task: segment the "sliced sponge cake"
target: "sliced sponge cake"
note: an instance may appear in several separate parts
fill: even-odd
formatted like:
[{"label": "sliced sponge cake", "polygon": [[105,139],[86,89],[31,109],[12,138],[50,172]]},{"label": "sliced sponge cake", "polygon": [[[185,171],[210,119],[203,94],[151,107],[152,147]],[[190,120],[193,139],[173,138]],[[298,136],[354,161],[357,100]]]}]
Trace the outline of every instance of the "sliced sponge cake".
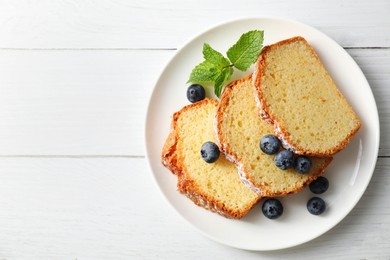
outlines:
[{"label": "sliced sponge cake", "polygon": [[326,167],[331,162],[332,158],[311,158],[313,165],[309,173],[303,174],[297,173],[293,169],[283,170],[279,169],[274,163],[274,156],[263,153],[259,147],[259,142],[262,136],[273,133],[273,126],[260,119],[257,112],[256,103],[253,86],[251,82],[251,76],[233,82],[225,88],[218,109],[216,119],[216,129],[218,141],[221,149],[231,161],[237,165],[241,177],[248,186],[263,196],[280,196],[298,192],[313,180],[322,174]]},{"label": "sliced sponge cake", "polygon": [[331,156],[344,148],[362,125],[359,119],[336,86],[332,79],[323,66],[315,52],[303,37],[294,37],[263,48],[260,56],[256,64],[253,76],[253,83],[256,89],[256,95],[261,117],[274,124],[275,133],[282,141],[284,146],[296,153],[317,156]]},{"label": "sliced sponge cake", "polygon": [[213,99],[205,99],[205,100],[186,106],[173,115],[171,130],[162,152],[162,163],[174,173],[178,175],[178,188],[179,192],[183,193],[198,205],[229,218],[242,218],[256,203],[261,197],[244,185],[237,174],[237,169],[234,164],[226,160],[222,154],[216,162],[212,163],[207,163],[201,158],[200,151],[202,144],[208,141],[216,142],[214,127],[214,120],[218,102]]}]

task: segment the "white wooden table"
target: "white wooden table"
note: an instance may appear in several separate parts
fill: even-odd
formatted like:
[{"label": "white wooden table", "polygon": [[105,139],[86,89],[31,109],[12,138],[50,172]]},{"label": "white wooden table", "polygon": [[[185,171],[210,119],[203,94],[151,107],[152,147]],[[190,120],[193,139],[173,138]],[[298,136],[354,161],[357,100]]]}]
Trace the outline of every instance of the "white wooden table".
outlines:
[{"label": "white wooden table", "polygon": [[[296,259],[390,259],[390,205],[389,201],[390,169],[390,0],[359,1],[355,0],[301,1],[276,0],[268,1],[197,0],[191,1],[170,0],[164,1],[109,0],[101,1],[51,0],[32,1],[0,1],[0,259],[277,259],[290,257]],[[308,243],[286,250],[266,252],[253,252],[238,250],[221,245],[201,235],[167,205],[153,181],[145,159],[144,142],[144,125],[147,102],[155,81],[168,60],[185,41],[209,27],[228,19],[255,16],[279,16],[299,21],[317,28],[333,38],[349,52],[363,70],[372,88],[379,110],[381,126],[381,142],[378,161],[371,183],[361,200],[348,216],[332,230]]]}]

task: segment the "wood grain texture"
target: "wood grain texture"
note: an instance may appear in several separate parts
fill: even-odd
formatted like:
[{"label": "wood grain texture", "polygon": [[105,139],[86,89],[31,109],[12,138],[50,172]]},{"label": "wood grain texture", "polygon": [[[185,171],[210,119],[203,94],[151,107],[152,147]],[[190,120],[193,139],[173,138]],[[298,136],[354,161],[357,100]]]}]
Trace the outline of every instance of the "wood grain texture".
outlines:
[{"label": "wood grain texture", "polygon": [[[174,51],[129,50],[125,51],[106,50],[102,51],[83,50],[71,51],[57,50],[35,51],[2,50],[0,54],[0,132],[0,155],[113,155],[144,156],[144,124],[147,103],[154,84],[169,58],[174,55]],[[348,49],[348,51],[363,70],[372,88],[380,113],[381,137],[380,156],[390,156],[390,105],[389,101],[390,69],[390,49]],[[185,82],[183,82],[183,96],[185,93]]]},{"label": "wood grain texture", "polygon": [[235,1],[220,0],[214,1],[200,0],[196,1],[156,0],[138,1],[114,0],[90,1],[62,0],[33,0],[31,1],[2,1],[0,11],[0,22],[1,48],[176,48],[192,37],[212,25],[221,23],[229,19],[260,16],[278,16],[299,21],[315,27],[332,37],[343,46],[356,47],[390,47],[390,39],[388,33],[390,26],[390,17],[388,13],[390,6],[390,1],[359,1],[351,0],[341,1],[337,0],[321,1],[300,0],[296,1],[280,0],[271,1],[265,0],[247,0],[239,4]]},{"label": "wood grain texture", "polygon": [[[390,15],[390,0],[367,1],[247,0],[240,2],[229,0],[206,1],[148,0],[112,0],[90,1],[61,0],[0,1],[0,259],[286,259],[388,259],[390,255],[390,207],[388,201],[388,188],[390,184],[390,87]],[[232,19],[258,16],[277,16],[299,21],[319,29],[345,47],[362,69],[370,84],[378,106],[381,128],[380,156],[371,182],[359,203],[345,219],[329,232],[310,242],[290,249],[268,252],[250,252],[223,246],[205,237],[180,218],[162,197],[152,178],[144,158],[144,123],[147,103],[155,82],[166,63],[179,47],[189,39],[213,25]]]},{"label": "wood grain texture", "polygon": [[272,252],[249,252],[226,247],[204,237],[179,217],[163,199],[151,176],[144,159],[110,158],[81,158],[77,159],[61,158],[0,158],[0,259],[174,259],[215,259],[278,259],[288,257],[292,259],[306,259],[314,256],[318,259],[336,258],[341,259],[384,259],[390,255],[390,208],[387,202],[388,187],[390,183],[390,158],[379,159],[373,178],[363,197],[354,210],[336,227],[313,241],[294,248]]},{"label": "wood grain texture", "polygon": [[144,123],[148,97],[159,74],[172,52],[168,51],[137,51],[0,51],[0,138],[0,155],[26,154],[31,155],[61,155],[90,154],[119,155],[144,155]]},{"label": "wood grain texture", "polygon": [[[380,139],[380,145],[379,156],[390,156],[390,90],[389,86],[390,82],[390,64],[390,49],[384,50],[375,49],[373,50],[365,50],[357,49],[355,50],[348,50],[348,51],[358,64],[368,80],[376,101],[380,120],[380,132],[381,130]],[[364,107],[364,100],[362,104]]]}]

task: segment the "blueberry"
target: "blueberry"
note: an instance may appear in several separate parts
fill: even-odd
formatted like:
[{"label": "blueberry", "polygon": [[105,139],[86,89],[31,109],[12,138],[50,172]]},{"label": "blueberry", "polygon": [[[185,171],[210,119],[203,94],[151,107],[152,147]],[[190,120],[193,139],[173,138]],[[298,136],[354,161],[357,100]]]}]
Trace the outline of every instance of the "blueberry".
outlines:
[{"label": "blueberry", "polygon": [[307,208],[310,213],[314,215],[319,215],[323,213],[326,208],[326,205],[324,200],[318,197],[312,197],[307,203]]},{"label": "blueberry", "polygon": [[302,173],[303,174],[309,172],[312,167],[312,163],[310,159],[308,157],[304,156],[298,156],[295,161],[295,169],[298,173]]},{"label": "blueberry", "polygon": [[202,85],[197,84],[193,84],[189,86],[187,90],[187,99],[192,103],[205,99],[206,93],[205,95],[205,90]]},{"label": "blueberry", "polygon": [[211,142],[206,142],[202,145],[201,149],[200,154],[201,152],[201,157],[208,163],[212,163],[216,161],[219,158],[220,152],[219,148],[215,143]]},{"label": "blueberry", "polygon": [[294,157],[292,152],[288,150],[283,150],[276,154],[276,155],[274,159],[274,162],[276,166],[283,170],[285,170],[293,167],[294,165]]},{"label": "blueberry", "polygon": [[320,176],[315,180],[310,183],[309,186],[310,191],[314,193],[315,194],[321,194],[325,192],[328,188],[329,187],[329,183],[328,179],[322,176]]},{"label": "blueberry", "polygon": [[279,217],[283,214],[283,206],[279,200],[277,199],[268,199],[263,203],[262,207],[262,211],[265,216],[270,219],[275,219]]},{"label": "blueberry", "polygon": [[271,134],[270,134],[263,136],[260,141],[260,149],[265,153],[269,155],[276,154],[279,150],[281,145],[279,139],[275,136]]}]

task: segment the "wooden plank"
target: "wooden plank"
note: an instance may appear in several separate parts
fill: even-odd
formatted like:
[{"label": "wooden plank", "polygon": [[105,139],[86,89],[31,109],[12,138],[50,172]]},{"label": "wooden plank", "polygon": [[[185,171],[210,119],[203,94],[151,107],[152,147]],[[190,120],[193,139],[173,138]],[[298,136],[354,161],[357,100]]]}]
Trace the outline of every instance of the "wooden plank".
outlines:
[{"label": "wooden plank", "polygon": [[268,1],[250,0],[241,5],[232,0],[223,0],[211,1],[203,0],[178,2],[174,0],[167,0],[163,2],[156,0],[141,1],[111,0],[101,0],[98,5],[92,1],[81,1],[71,0],[63,1],[30,1],[21,3],[17,1],[1,2],[0,11],[0,22],[1,48],[175,48],[180,46],[190,38],[211,26],[236,18],[263,16],[276,16],[296,20],[315,27],[332,37],[343,46],[364,47],[390,47],[390,39],[388,35],[390,20],[388,13],[390,6],[390,1],[373,1],[369,2],[349,0],[344,1],[332,0],[321,2],[305,0],[291,1],[282,0]]},{"label": "wooden plank", "polygon": [[56,154],[61,155],[68,154],[143,155],[144,123],[148,97],[159,74],[167,60],[172,55],[172,51],[136,51],[0,51],[0,119],[0,155],[20,154],[39,155]]},{"label": "wooden plank", "polygon": [[[144,156],[144,126],[146,107],[153,85],[168,59],[173,55],[174,51],[135,50],[131,51],[16,51],[0,51],[0,123],[0,155],[121,155]],[[379,108],[382,130],[380,156],[390,156],[390,105],[388,101],[390,97],[390,70],[390,49],[349,49],[348,51],[361,67],[370,83]]]},{"label": "wooden plank", "polygon": [[[384,156],[390,156],[390,101],[390,90],[389,86],[390,82],[389,78],[390,74],[390,49],[384,50],[377,49],[373,50],[361,50],[351,49],[347,50],[355,60],[362,70],[368,80],[377,104],[380,122],[380,129],[381,133],[380,136],[381,140],[380,145],[379,155]],[[364,106],[364,101],[362,101],[362,106]]]},{"label": "wooden plank", "polygon": [[279,258],[300,259],[317,255],[319,259],[339,258],[348,255],[349,259],[386,258],[390,253],[390,218],[386,217],[390,214],[390,207],[387,201],[388,187],[390,183],[390,158],[380,158],[370,185],[355,209],[336,227],[322,236],[308,243],[291,249],[272,252],[252,252],[233,249],[216,243],[200,234],[178,216],[164,200],[152,179],[144,159],[108,158],[0,158],[0,259],[156,259],[176,259],[178,255],[183,259],[260,259]]}]

